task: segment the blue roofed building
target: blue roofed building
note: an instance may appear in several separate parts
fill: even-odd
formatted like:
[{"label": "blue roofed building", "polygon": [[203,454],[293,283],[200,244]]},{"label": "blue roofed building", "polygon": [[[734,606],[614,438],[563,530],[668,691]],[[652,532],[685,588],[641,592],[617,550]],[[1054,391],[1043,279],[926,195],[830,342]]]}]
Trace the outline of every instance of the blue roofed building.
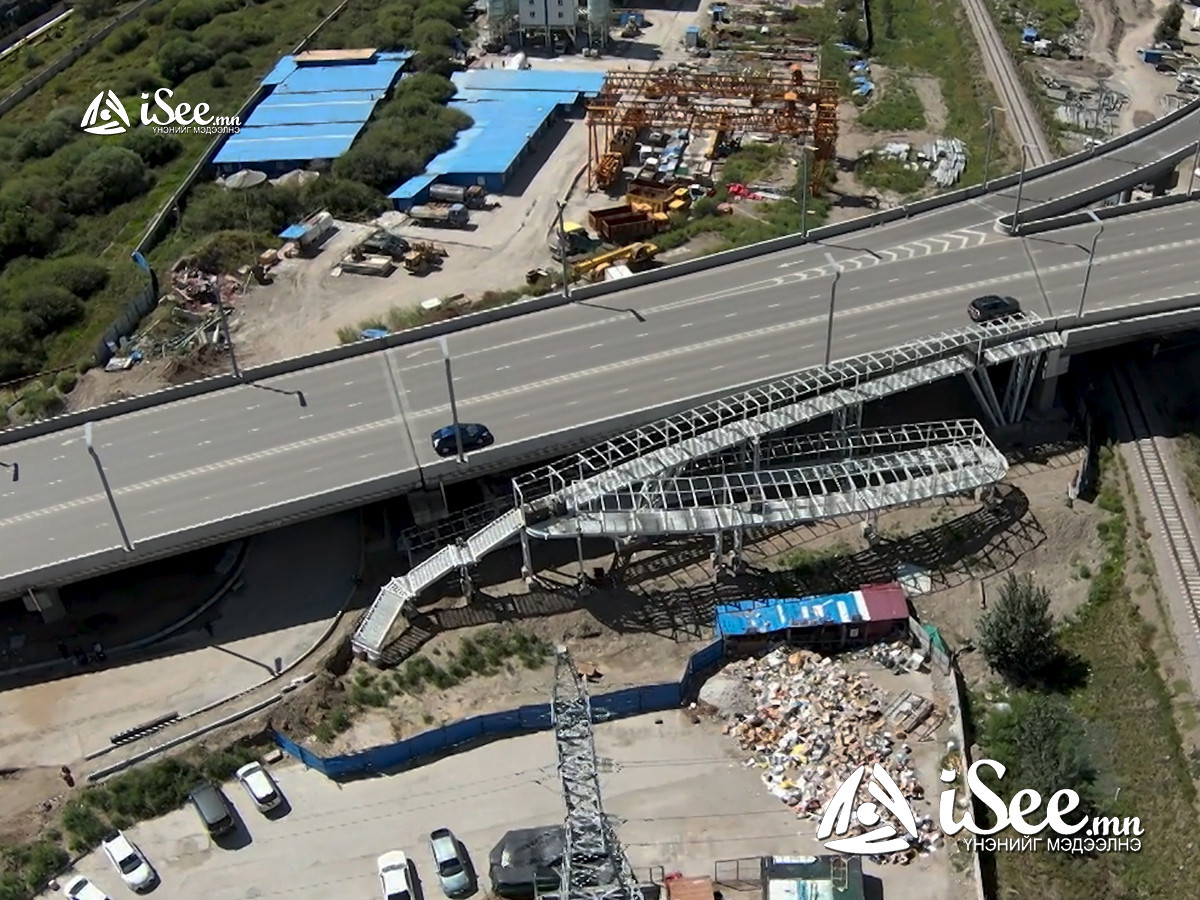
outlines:
[{"label": "blue roofed building", "polygon": [[455,145],[430,161],[424,172],[400,185],[390,196],[397,208],[403,210],[426,199],[429,187],[436,183],[464,186],[479,185],[494,193],[501,192],[536,144],[563,112],[577,106],[583,98],[598,95],[604,80],[604,72],[545,70],[475,69],[452,75],[457,92],[450,104],[473,118],[473,126],[459,133]]},{"label": "blue roofed building", "polygon": [[363,50],[310,51],[282,58],[259,86],[263,98],[256,104],[236,134],[229,136],[212,161],[219,174],[226,175],[241,169],[256,169],[274,176],[296,168],[306,168],[332,161],[346,152],[362,130],[377,104],[386,97],[399,79],[412,54],[406,51],[386,52]]},{"label": "blue roofed building", "polygon": [[907,598],[899,583],[864,585],[854,592],[796,598],[751,599],[719,604],[715,609],[716,629],[719,636],[738,645],[782,642],[805,645],[841,646],[887,639],[907,630],[909,611]]}]

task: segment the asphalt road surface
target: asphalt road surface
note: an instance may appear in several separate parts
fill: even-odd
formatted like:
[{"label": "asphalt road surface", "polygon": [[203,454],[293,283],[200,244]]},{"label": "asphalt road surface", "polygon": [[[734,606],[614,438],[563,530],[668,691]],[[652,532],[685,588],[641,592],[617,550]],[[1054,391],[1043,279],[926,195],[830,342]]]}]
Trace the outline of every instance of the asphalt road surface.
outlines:
[{"label": "asphalt road surface", "polygon": [[[460,419],[488,423],[501,445],[791,372],[822,361],[832,270],[824,259],[829,252],[842,267],[833,335],[834,358],[848,357],[966,324],[965,305],[977,293],[1012,293],[1036,314],[1070,314],[1076,310],[1094,224],[1016,240],[996,234],[991,226],[1006,200],[995,195],[915,219],[506,322],[464,331],[449,337]],[[292,397],[243,385],[95,423],[95,447],[133,545],[288,502],[417,470],[435,462],[428,435],[450,419],[442,358],[435,342],[424,342],[283,376],[263,383],[282,391],[304,390],[306,409]],[[121,537],[81,430],[43,436],[4,447],[3,459],[21,464],[20,483],[0,483],[0,590],[14,594],[53,574],[61,578],[89,571],[88,558],[121,547]],[[1107,221],[1098,249],[1087,305],[1091,310],[1176,296],[1192,283],[1187,267],[1195,257],[1197,209],[1187,204]],[[1044,192],[1047,179],[1027,184],[1026,198]]]}]

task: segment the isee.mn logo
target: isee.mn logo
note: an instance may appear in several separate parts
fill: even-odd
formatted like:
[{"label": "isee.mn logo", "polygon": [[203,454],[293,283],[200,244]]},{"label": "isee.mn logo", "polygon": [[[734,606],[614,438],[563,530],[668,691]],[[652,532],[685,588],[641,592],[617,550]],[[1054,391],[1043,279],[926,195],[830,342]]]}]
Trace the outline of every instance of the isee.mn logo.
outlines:
[{"label": "isee.mn logo", "polygon": [[[1080,809],[1082,800],[1075,790],[1062,789],[1049,796],[1044,819],[1031,821],[1043,804],[1039,792],[1028,789],[1018,791],[1008,805],[980,778],[980,769],[988,767],[1002,780],[1007,768],[997,761],[982,759],[970,765],[965,782],[971,793],[989,809],[996,821],[990,829],[978,826],[969,810],[957,822],[954,815],[957,791],[953,786],[940,794],[938,824],[942,833],[950,838],[964,830],[976,837],[975,843],[989,849],[1038,849],[1042,833],[1049,829],[1046,848],[1075,852],[1139,850],[1143,832],[1139,817],[1092,817],[1077,815],[1078,821],[1068,822],[1063,818]],[[876,762],[868,780],[867,792],[877,801],[857,804],[858,792],[869,771],[866,765],[859,766],[835,793],[819,820],[816,836],[831,851],[855,855],[884,855],[907,850],[918,837],[917,819],[899,787],[883,767]],[[1009,841],[994,841],[990,837],[1010,827],[1023,838]],[[940,773],[941,782],[952,785],[959,773],[950,768]],[[883,822],[880,807],[889,812],[900,827]],[[853,821],[866,830],[862,834],[848,835]],[[987,836],[987,843],[976,838]]]},{"label": "isee.mn logo", "polygon": [[[162,133],[236,134],[241,130],[239,117],[210,116],[210,106],[205,103],[194,104],[180,103],[173,106],[169,103],[174,93],[170,88],[159,88],[152,96],[148,93],[141,93],[140,123]],[[132,127],[130,118],[122,102],[112,91],[100,91],[85,111],[80,127],[87,133],[104,136],[123,134]],[[151,115],[151,99],[156,110]]]}]

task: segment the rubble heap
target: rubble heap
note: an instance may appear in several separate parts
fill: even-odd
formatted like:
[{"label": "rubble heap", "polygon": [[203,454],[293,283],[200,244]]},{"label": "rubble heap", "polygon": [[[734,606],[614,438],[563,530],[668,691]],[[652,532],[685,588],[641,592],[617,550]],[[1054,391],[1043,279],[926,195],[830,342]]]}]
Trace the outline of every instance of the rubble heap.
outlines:
[{"label": "rubble heap", "polygon": [[[738,680],[756,699],[753,710],[727,707],[720,710],[729,716],[722,732],[734,736],[751,755],[746,764],[760,767],[766,788],[803,819],[817,819],[843,780],[860,765],[881,764],[910,802],[924,799],[924,789],[917,777],[906,732],[888,730],[889,699],[864,673],[853,673],[834,660],[811,651],[783,648],[761,658],[734,662],[715,677],[724,683],[722,689],[714,692],[724,698],[738,695],[728,683]],[[940,837],[931,817],[918,817],[919,835],[912,852],[934,849]],[[912,656],[912,649],[900,644],[874,648],[869,655],[896,664]],[[911,853],[894,855],[883,861],[907,862]]]}]

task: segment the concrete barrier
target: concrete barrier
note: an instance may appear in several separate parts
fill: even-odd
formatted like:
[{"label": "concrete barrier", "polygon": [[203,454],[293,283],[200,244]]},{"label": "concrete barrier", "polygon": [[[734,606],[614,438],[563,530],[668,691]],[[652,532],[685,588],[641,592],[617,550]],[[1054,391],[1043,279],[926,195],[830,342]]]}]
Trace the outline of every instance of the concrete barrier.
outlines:
[{"label": "concrete barrier", "polygon": [[[1102,220],[1112,219],[1145,211],[1169,206],[1190,201],[1193,197],[1186,194],[1168,194],[1163,196],[1092,210]],[[1038,221],[1022,226],[1020,235],[1028,236],[1049,231],[1086,224],[1092,222],[1089,212],[1078,212]]]},{"label": "concrete barrier", "polygon": [[[1141,184],[1173,168],[1196,152],[1196,142],[1152,163],[1065,197],[1056,199],[1021,211],[1017,220],[1021,233],[1026,233],[1025,225],[1075,210]],[[997,229],[1011,234],[1014,220],[1013,213],[997,219]]]}]

